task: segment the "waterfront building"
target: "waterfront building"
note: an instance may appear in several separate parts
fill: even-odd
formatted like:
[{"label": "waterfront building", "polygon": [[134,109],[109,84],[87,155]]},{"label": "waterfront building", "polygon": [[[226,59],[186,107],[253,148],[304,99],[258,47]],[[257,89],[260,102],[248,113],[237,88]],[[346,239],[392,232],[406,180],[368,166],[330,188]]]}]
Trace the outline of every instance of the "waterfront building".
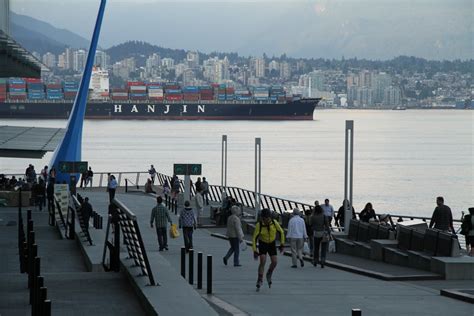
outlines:
[{"label": "waterfront building", "polygon": [[385,88],[384,92],[383,105],[388,106],[396,106],[401,105],[401,91],[399,87],[392,86],[388,86],[390,87]]},{"label": "waterfront building", "polygon": [[373,77],[373,84],[372,86],[374,90],[374,101],[375,103],[379,103],[383,102],[385,89],[389,87],[392,83],[392,79],[391,76],[386,73],[382,72],[381,73],[375,74]]}]

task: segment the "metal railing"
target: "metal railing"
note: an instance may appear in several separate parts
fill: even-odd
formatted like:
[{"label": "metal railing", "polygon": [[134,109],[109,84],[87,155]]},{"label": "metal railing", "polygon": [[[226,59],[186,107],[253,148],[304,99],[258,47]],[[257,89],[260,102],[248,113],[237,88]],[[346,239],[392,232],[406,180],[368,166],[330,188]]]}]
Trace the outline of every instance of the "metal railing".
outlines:
[{"label": "metal railing", "polygon": [[[106,239],[104,247],[103,264],[105,265],[106,248],[110,249],[111,253],[111,266],[117,267],[118,263],[119,243],[119,231],[121,231],[123,235],[123,241],[129,255],[129,259],[133,259],[136,267],[139,267],[142,273],[141,276],[147,276],[151,285],[156,285],[155,280],[150,265],[144,243],[142,238],[137,220],[136,215],[127,208],[123,203],[116,199],[114,199],[109,209],[110,212],[107,227]],[[114,231],[114,243],[108,242],[110,227],[113,225]]]}]

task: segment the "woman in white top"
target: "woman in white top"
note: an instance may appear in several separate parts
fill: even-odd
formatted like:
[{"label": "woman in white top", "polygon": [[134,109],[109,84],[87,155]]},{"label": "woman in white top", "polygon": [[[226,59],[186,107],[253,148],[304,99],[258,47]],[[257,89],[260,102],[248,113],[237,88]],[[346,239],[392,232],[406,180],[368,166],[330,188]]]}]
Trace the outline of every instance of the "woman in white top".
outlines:
[{"label": "woman in white top", "polygon": [[289,220],[287,237],[290,241],[292,258],[292,268],[297,268],[297,259],[299,259],[301,267],[305,266],[304,265],[303,256],[304,240],[308,238],[306,227],[304,219],[300,215],[300,211],[296,207],[293,211],[293,217]]}]

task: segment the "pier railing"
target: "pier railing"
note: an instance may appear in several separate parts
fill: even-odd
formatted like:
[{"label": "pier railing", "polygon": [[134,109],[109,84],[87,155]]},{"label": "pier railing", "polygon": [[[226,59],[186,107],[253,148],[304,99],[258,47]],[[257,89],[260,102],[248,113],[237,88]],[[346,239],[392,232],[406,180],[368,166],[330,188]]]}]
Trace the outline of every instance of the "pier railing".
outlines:
[{"label": "pier railing", "polygon": [[[115,176],[119,186],[125,186],[125,178],[135,186],[144,186],[147,180],[150,176],[147,171],[132,171],[128,172],[98,172],[94,173],[94,179],[92,183],[94,187],[107,187],[107,176],[109,173]],[[282,198],[266,194],[260,194],[260,204],[261,208],[269,208],[281,214],[294,208],[298,208],[302,211],[310,210],[313,206],[309,204]],[[237,187],[227,186],[225,188],[226,194],[230,195],[245,207],[251,208],[255,208],[255,195],[254,191],[249,190]],[[222,202],[222,187],[219,185],[209,185],[209,199],[215,202]],[[417,219],[429,222],[431,218],[429,217],[406,215],[393,214],[388,211],[384,213],[390,214],[394,222],[400,219],[404,221],[408,220]],[[171,176],[157,172],[156,178],[161,186],[167,180],[169,185],[171,185]],[[461,219],[454,219],[453,224],[455,231],[458,232],[461,225]],[[465,245],[464,236],[458,234],[461,245]],[[184,180],[180,179],[180,187],[181,193],[184,189]],[[13,175],[17,177],[24,177],[24,174],[10,174],[5,175],[9,177]],[[191,188],[191,194],[194,195],[196,193],[194,182]],[[342,228],[335,224],[332,229],[337,230]]]}]

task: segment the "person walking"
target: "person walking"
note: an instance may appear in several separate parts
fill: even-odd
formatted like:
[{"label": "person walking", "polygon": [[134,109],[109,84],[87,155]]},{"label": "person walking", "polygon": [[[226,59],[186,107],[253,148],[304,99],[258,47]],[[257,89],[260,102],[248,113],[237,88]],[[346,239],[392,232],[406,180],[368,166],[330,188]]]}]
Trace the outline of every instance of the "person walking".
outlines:
[{"label": "person walking", "polygon": [[321,265],[321,268],[324,268],[325,263],[328,244],[327,242],[323,242],[324,235],[328,233],[330,228],[329,229],[328,219],[325,215],[321,207],[316,207],[311,217],[311,224],[313,231],[313,235],[314,239],[313,244],[313,264],[316,268],[318,263]]},{"label": "person walking", "polygon": [[43,166],[45,167],[41,170],[40,174],[42,178],[46,185],[48,182],[48,174],[49,174],[48,170],[48,166]]},{"label": "person walking", "polygon": [[201,185],[203,197],[205,201],[206,205],[209,205],[209,185],[206,179],[206,177],[203,177],[203,180]]},{"label": "person walking", "polygon": [[196,222],[198,226],[201,225],[201,220],[203,212],[204,204],[203,198],[201,194],[201,191],[197,191],[195,196],[194,197],[196,209],[196,215],[195,213],[196,218]]},{"label": "person walking", "polygon": [[163,186],[163,194],[165,197],[166,200],[170,194],[171,190],[170,186],[167,179],[166,181],[165,179]]},{"label": "person walking", "polygon": [[363,210],[359,213],[359,217],[361,221],[366,222],[373,221],[377,221],[377,218],[375,212],[371,203],[370,202],[366,204]]},{"label": "person walking", "polygon": [[49,182],[55,184],[56,178],[57,172],[56,174],[56,169],[53,167],[52,167],[49,172]]},{"label": "person walking", "polygon": [[149,176],[150,174],[152,184],[154,184],[156,173],[156,171],[153,165],[151,165],[149,171],[148,169]]},{"label": "person walking", "polygon": [[299,209],[295,208],[293,211],[293,215],[288,224],[287,238],[290,242],[292,258],[292,268],[297,268],[297,258],[299,260],[301,267],[304,267],[303,252],[304,240],[308,238],[308,236],[304,219],[301,216]]},{"label": "person walking", "polygon": [[157,199],[157,205],[152,209],[150,221],[151,228],[156,227],[156,231],[159,245],[159,251],[168,250],[167,237],[167,223],[172,224],[172,221],[170,217],[169,212],[166,206],[162,203],[163,201],[162,197],[158,195]]},{"label": "person walking", "polygon": [[252,238],[252,247],[255,259],[259,258],[258,277],[256,287],[258,292],[263,282],[263,275],[267,257],[267,253],[270,257],[271,263],[266,274],[266,278],[269,288],[272,284],[272,275],[277,265],[276,235],[278,231],[280,234],[280,244],[279,249],[281,254],[284,250],[285,236],[284,231],[276,220],[272,219],[270,209],[263,209],[260,215],[260,219],[257,223]]},{"label": "person walking", "polygon": [[196,182],[195,184],[195,188],[196,192],[201,191],[202,193],[202,182],[200,177],[198,177]]},{"label": "person walking", "polygon": [[110,178],[107,189],[108,189],[109,197],[109,201],[111,204],[115,196],[116,189],[118,185],[116,180],[114,176],[112,175],[110,175]]},{"label": "person walking", "polygon": [[440,196],[436,199],[437,206],[434,211],[429,225],[430,229],[434,226],[435,229],[443,230],[442,231],[455,233],[453,225],[453,219],[451,210],[448,206],[444,204],[444,198]]},{"label": "person walking", "polygon": [[240,248],[240,243],[243,242],[244,235],[241,224],[240,217],[239,219],[240,213],[240,208],[237,206],[232,206],[231,211],[232,215],[228,218],[227,223],[227,235],[230,245],[230,247],[227,253],[223,258],[224,265],[227,265],[229,257],[233,254],[234,258],[234,267],[241,267],[239,260]]},{"label": "person walking", "polygon": [[87,182],[87,169],[86,171],[82,172],[81,176],[80,187],[81,188],[85,187]]},{"label": "person walking", "polygon": [[330,204],[328,203],[330,202],[329,199],[325,199],[325,200],[324,204],[320,207],[323,209],[324,214],[327,218],[329,226],[331,226],[331,223],[335,213],[334,210],[333,206]]},{"label": "person walking", "polygon": [[90,182],[90,186],[92,189],[93,181],[93,176],[94,174],[91,168],[90,166],[87,172],[86,184],[85,187],[87,187]]},{"label": "person walking", "polygon": [[174,175],[171,181],[171,191],[172,197],[173,199],[177,199],[177,197],[180,191],[180,183],[179,178],[175,175]]},{"label": "person walking", "polygon": [[190,206],[190,202],[185,200],[185,208],[180,211],[179,218],[179,228],[183,228],[183,235],[186,252],[189,252],[189,250],[193,249],[193,230],[196,229],[196,221],[193,209]]},{"label": "person walking", "polygon": [[465,215],[463,218],[461,226],[461,234],[465,236],[466,244],[466,250],[468,250],[469,256],[474,256],[474,207],[470,208],[469,209],[469,214]]},{"label": "person walking", "polygon": [[87,197],[86,196],[81,206],[81,209],[84,221],[84,226],[88,231],[90,218],[92,216],[93,210],[92,206],[89,202],[89,198]]}]

